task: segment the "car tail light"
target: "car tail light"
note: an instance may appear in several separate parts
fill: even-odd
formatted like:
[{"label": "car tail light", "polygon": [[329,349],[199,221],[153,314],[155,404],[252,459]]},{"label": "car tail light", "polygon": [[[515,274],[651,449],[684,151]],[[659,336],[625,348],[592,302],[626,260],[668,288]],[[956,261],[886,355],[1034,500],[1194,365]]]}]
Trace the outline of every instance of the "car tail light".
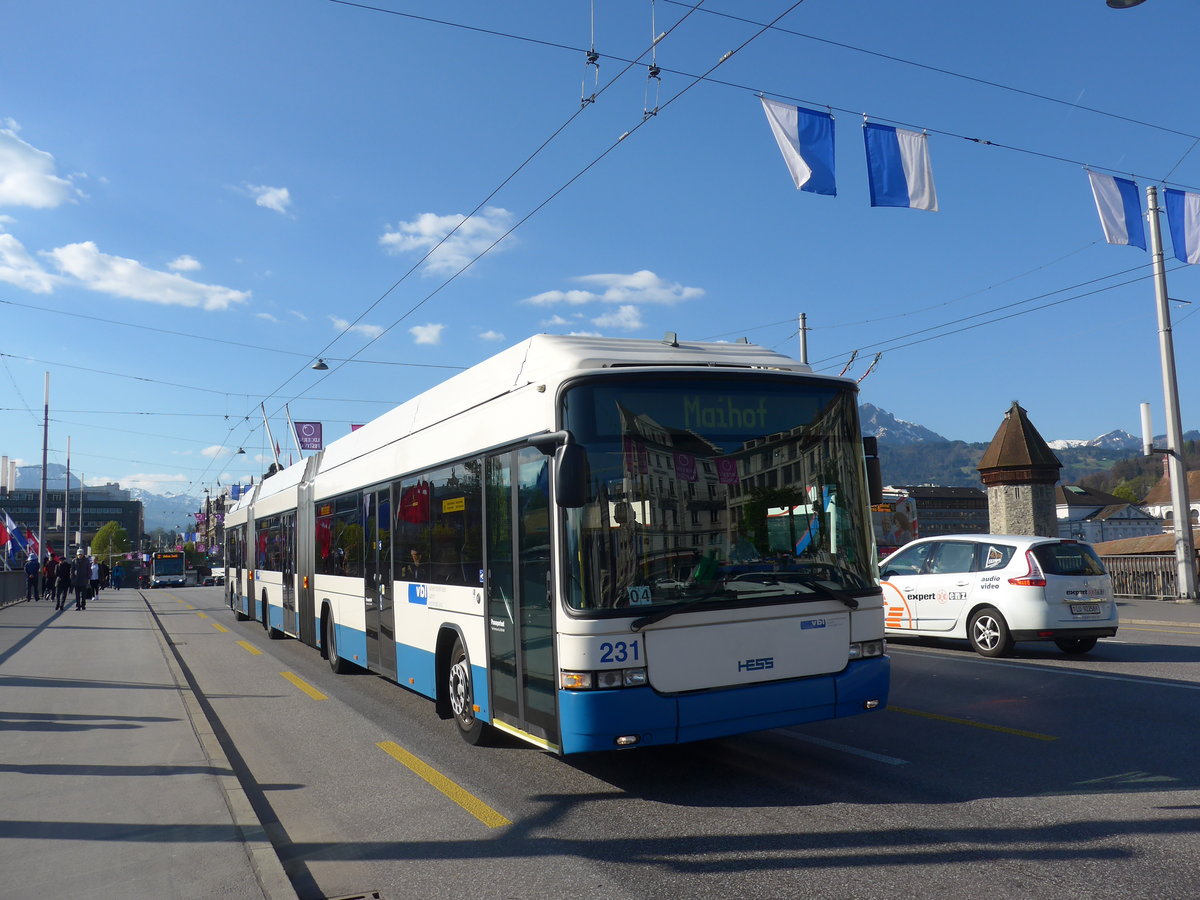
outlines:
[{"label": "car tail light", "polygon": [[1028,572],[1023,576],[1008,579],[1010,584],[1018,586],[1022,586],[1045,587],[1047,583],[1043,572],[1034,555],[1032,549],[1025,552],[1028,568]]}]

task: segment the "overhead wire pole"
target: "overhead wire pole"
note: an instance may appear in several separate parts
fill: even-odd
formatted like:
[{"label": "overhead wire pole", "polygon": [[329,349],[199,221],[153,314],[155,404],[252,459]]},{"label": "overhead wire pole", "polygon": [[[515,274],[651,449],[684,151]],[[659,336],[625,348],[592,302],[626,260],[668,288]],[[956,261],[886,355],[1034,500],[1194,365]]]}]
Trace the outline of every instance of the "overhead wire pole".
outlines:
[{"label": "overhead wire pole", "polygon": [[50,387],[50,375],[48,371],[44,375],[44,407],[41,479],[39,497],[37,548],[38,572],[37,596],[39,599],[44,591],[45,574],[42,559],[45,549],[45,511],[47,480],[48,450],[48,418]]},{"label": "overhead wire pole", "polygon": [[1172,332],[1156,187],[1149,184],[1146,188],[1147,212],[1156,298],[1167,439],[1166,453],[1173,511],[1175,552],[1178,572],[1177,603],[1197,603],[1197,580],[1186,468],[1182,450],[1182,429]]}]

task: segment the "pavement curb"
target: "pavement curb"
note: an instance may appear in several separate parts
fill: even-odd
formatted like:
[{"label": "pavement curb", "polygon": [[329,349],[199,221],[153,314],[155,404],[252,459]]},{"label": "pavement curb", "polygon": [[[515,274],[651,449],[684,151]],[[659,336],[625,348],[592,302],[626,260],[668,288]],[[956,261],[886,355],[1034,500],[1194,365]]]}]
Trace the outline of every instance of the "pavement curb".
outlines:
[{"label": "pavement curb", "polygon": [[[297,900],[298,896],[245,791],[235,774],[217,775],[217,780],[234,823],[241,834],[244,847],[261,889],[265,900]],[[187,679],[159,622],[155,616],[155,636],[183,702],[192,727],[209,764],[214,770],[233,772],[233,768],[225,753],[215,730]],[[140,590],[139,594],[152,614],[154,610]]]},{"label": "pavement curb", "polygon": [[1135,619],[1127,619],[1123,617],[1119,620],[1121,625],[1134,625],[1157,626],[1186,628],[1200,630],[1200,623],[1157,620]]}]

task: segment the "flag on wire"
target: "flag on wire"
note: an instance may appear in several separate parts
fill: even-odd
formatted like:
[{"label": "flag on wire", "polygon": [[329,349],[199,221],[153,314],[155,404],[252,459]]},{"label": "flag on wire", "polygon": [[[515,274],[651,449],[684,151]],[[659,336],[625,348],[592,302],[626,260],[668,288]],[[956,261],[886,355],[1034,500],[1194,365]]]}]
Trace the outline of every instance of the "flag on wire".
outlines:
[{"label": "flag on wire", "polygon": [[834,128],[832,115],[760,98],[770,126],[797,189],[836,197],[834,149]]},{"label": "flag on wire", "polygon": [[1175,256],[1185,263],[1200,264],[1200,194],[1165,188],[1165,198],[1168,220]]},{"label": "flag on wire", "polygon": [[1139,192],[1136,184],[1131,180],[1089,171],[1088,175],[1107,243],[1133,246],[1146,250],[1145,234]]},{"label": "flag on wire", "polygon": [[939,211],[929,154],[927,137],[924,133],[864,122],[864,135],[872,206],[885,207],[903,207]]}]

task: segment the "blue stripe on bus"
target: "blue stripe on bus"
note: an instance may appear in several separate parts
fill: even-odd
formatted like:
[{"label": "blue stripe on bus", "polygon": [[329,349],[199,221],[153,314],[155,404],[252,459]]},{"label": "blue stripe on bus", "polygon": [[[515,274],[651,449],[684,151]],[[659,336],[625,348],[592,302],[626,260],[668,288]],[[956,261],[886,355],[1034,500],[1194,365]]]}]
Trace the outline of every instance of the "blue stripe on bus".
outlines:
[{"label": "blue stripe on bus", "polygon": [[708,739],[823,720],[862,713],[865,699],[886,700],[890,676],[890,661],[886,657],[852,662],[839,674],[728,690],[676,696],[658,694],[651,687],[600,691],[559,691],[561,747],[567,753],[616,749],[615,738],[620,735],[639,735],[638,747]]}]

